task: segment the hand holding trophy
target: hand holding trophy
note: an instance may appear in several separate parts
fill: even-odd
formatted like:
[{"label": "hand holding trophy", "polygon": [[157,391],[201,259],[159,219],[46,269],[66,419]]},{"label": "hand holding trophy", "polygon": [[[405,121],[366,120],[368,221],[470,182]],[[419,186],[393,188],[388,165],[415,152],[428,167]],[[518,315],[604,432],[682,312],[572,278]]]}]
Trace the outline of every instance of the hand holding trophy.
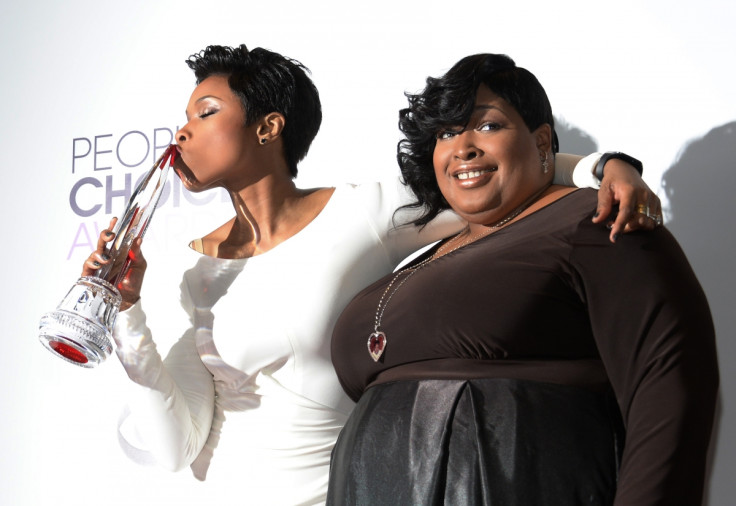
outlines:
[{"label": "hand holding trophy", "polygon": [[113,350],[111,331],[121,303],[121,296],[118,287],[125,276],[129,266],[134,242],[143,236],[153,214],[167,179],[168,172],[175,162],[177,151],[175,145],[170,145],[160,157],[133,192],[122,217],[117,223],[114,231],[115,237],[105,250],[110,261],[96,272],[94,276],[83,276],[74,285],[54,311],[44,315],[39,322],[39,338],[44,346],[56,355],[73,364],[88,368],[95,367],[109,356]]}]

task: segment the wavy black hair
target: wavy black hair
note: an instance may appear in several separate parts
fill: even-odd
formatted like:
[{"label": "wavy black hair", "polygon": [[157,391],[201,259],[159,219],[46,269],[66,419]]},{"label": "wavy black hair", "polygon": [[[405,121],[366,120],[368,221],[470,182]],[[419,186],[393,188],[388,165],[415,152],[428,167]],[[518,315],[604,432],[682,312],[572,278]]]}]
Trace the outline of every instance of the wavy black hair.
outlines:
[{"label": "wavy black hair", "polygon": [[299,62],[263,48],[248,49],[245,44],[235,47],[211,45],[200,52],[192,55],[185,62],[194,72],[197,84],[214,75],[227,76],[230,88],[240,100],[245,114],[247,127],[269,113],[278,112],[286,118],[282,135],[284,142],[284,155],[292,177],[297,176],[297,165],[306,155],[312,142],[320,128],[322,117],[321,104],[317,89],[306,73],[310,71]]},{"label": "wavy black hair", "polygon": [[399,127],[405,138],[397,144],[397,157],[404,183],[409,186],[417,197],[417,201],[402,208],[419,209],[423,212],[410,223],[419,226],[426,225],[442,211],[450,208],[438,187],[433,166],[433,154],[438,134],[449,127],[467,124],[473,112],[478,88],[483,83],[494,93],[505,100],[520,114],[530,131],[535,131],[541,124],[548,123],[553,129],[553,153],[558,152],[558,144],[551,107],[546,92],[534,75],[525,69],[516,66],[514,61],[506,55],[494,54],[476,54],[462,59],[440,78],[428,77],[423,91],[417,94],[405,93],[410,105],[399,113]]}]

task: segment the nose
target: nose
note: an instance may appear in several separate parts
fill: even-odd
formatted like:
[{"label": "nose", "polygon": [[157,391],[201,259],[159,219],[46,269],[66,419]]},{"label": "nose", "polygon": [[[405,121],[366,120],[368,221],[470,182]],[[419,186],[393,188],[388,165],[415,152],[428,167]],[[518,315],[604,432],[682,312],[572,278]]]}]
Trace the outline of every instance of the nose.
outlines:
[{"label": "nose", "polygon": [[463,161],[470,161],[481,155],[481,151],[474,142],[473,137],[473,131],[464,131],[454,137],[454,157]]},{"label": "nose", "polygon": [[187,125],[186,124],[178,130],[175,134],[175,138],[178,144],[181,144],[187,140],[188,140],[189,136],[189,135],[186,129]]}]

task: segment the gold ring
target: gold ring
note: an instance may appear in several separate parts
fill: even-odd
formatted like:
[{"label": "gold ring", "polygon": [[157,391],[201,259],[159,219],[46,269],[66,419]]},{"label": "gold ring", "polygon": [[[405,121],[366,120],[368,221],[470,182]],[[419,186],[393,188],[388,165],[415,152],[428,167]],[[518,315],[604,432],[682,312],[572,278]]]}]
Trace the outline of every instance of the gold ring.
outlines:
[{"label": "gold ring", "polygon": [[646,204],[638,204],[636,210],[637,208],[637,213],[647,215],[649,215],[649,206]]}]

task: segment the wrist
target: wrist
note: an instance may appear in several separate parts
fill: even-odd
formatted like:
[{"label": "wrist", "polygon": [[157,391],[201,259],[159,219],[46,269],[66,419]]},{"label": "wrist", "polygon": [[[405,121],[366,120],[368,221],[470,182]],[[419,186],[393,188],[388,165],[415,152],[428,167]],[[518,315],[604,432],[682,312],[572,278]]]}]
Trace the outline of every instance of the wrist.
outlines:
[{"label": "wrist", "polygon": [[612,159],[617,159],[627,163],[633,167],[639,174],[641,176],[643,172],[643,166],[642,162],[635,158],[622,152],[614,151],[602,153],[595,166],[594,171],[595,177],[600,181],[602,181],[604,176],[604,167],[607,162]]},{"label": "wrist", "polygon": [[119,311],[125,311],[132,307],[133,306],[140,300],[140,296],[139,296],[132,299],[134,300],[129,300],[123,299],[120,306]]}]

